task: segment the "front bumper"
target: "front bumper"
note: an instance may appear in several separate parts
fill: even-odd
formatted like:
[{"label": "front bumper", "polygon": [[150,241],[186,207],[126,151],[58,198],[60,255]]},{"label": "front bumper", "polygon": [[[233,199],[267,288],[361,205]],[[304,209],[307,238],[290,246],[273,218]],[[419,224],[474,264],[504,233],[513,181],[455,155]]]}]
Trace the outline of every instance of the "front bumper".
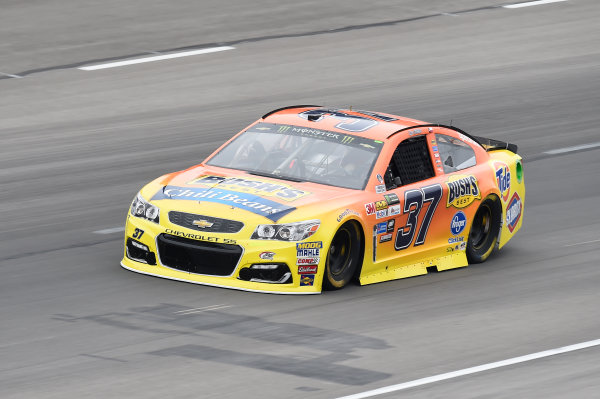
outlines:
[{"label": "front bumper", "polygon": [[[241,234],[204,233],[179,226],[163,226],[128,214],[125,231],[124,254],[121,265],[128,270],[159,277],[212,286],[267,293],[294,294],[313,294],[321,292],[322,276],[324,268],[324,257],[320,257],[317,265],[307,268],[298,265],[296,242],[238,239]],[[263,265],[278,265],[276,270],[262,270]],[[260,254],[272,251],[271,259],[261,259]]]}]

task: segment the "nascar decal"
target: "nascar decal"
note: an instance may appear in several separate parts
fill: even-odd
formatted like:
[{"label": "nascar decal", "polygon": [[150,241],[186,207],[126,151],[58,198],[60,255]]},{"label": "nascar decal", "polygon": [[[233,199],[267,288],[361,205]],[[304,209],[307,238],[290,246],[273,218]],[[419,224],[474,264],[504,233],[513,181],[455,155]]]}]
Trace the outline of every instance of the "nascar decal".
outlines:
[{"label": "nascar decal", "polygon": [[476,176],[470,175],[455,175],[450,177],[446,183],[448,190],[447,207],[453,206],[457,208],[464,208],[469,205],[477,199],[481,199],[481,195]]},{"label": "nascar decal", "polygon": [[166,229],[165,232],[167,234],[191,239],[211,242],[229,244],[236,244],[236,240],[232,239],[223,239],[223,238],[207,236],[199,234],[182,232],[180,231],[170,229]]},{"label": "nascar decal", "polygon": [[274,221],[276,221],[297,208],[288,206],[256,196],[248,194],[232,191],[209,188],[166,186],[154,195],[151,200],[171,199],[178,200],[194,200],[219,203],[246,210],[266,217]]},{"label": "nascar decal", "polygon": [[515,192],[508,205],[506,211],[506,221],[508,229],[512,234],[521,216],[522,208],[522,203],[518,193]]},{"label": "nascar decal", "polygon": [[293,201],[312,193],[297,189],[286,184],[278,183],[255,179],[251,179],[232,177],[226,177],[210,175],[205,175],[191,181],[190,184],[199,184],[210,187],[214,187],[217,183],[221,189],[221,187],[235,191],[265,196],[272,196],[285,201]]},{"label": "nascar decal", "polygon": [[316,274],[318,269],[318,266],[314,265],[309,265],[311,266],[298,266],[298,274]]},{"label": "nascar decal", "polygon": [[511,179],[511,174],[508,165],[503,162],[494,162],[495,174],[499,190],[500,190],[502,201],[504,202],[508,201],[510,193]]},{"label": "nascar decal", "polygon": [[455,236],[461,234],[464,230],[466,226],[466,220],[467,222],[466,216],[463,211],[459,211],[457,212],[456,212],[452,219],[451,224],[451,233]]}]

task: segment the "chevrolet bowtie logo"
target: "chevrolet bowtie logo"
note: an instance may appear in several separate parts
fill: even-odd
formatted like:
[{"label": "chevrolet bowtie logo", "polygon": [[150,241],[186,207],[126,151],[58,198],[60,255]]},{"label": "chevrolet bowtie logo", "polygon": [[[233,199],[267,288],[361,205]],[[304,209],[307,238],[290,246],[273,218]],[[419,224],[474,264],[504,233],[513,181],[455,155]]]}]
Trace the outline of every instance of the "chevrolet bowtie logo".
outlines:
[{"label": "chevrolet bowtie logo", "polygon": [[195,220],[191,223],[194,225],[200,228],[208,228],[212,226],[215,224],[206,220]]}]

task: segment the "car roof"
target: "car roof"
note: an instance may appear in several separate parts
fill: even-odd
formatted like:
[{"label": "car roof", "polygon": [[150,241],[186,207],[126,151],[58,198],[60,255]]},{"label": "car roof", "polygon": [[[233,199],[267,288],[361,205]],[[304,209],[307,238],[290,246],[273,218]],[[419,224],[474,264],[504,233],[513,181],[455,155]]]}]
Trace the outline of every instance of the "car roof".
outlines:
[{"label": "car roof", "polygon": [[[334,108],[310,105],[296,105],[277,109],[264,115],[261,121],[278,124],[287,124],[354,135],[371,139],[384,141],[391,135],[400,130],[414,126],[423,125],[427,125],[427,122],[395,115],[384,113],[359,110],[345,109],[338,109]],[[352,118],[358,121],[363,120],[377,122],[374,126],[368,128],[363,131],[353,131],[337,127],[344,122],[352,122]],[[308,117],[300,117],[299,114],[303,114]],[[307,115],[311,115],[310,119]]]}]

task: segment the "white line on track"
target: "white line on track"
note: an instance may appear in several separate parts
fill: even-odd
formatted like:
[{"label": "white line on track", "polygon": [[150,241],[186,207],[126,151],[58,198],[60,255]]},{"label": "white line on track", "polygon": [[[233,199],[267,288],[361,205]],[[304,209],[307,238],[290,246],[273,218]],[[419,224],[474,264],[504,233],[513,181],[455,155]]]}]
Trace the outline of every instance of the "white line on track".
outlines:
[{"label": "white line on track", "polygon": [[460,370],[419,379],[399,384],[338,398],[339,399],[359,399],[372,397],[378,395],[394,392],[432,383],[498,368],[538,359],[569,352],[588,348],[600,345],[600,339],[590,341],[548,350],[518,357],[477,366]]},{"label": "white line on track", "polygon": [[22,76],[11,74],[0,72],[0,75],[9,76],[7,77],[16,78],[23,78]]},{"label": "white line on track", "polygon": [[508,8],[510,9],[515,8],[519,8],[533,6],[546,4],[566,1],[568,0],[539,0],[535,1],[532,1],[528,2],[511,4],[502,6],[504,8]]},{"label": "white line on track", "polygon": [[176,58],[211,53],[235,49],[234,47],[226,46],[209,48],[162,55],[154,56],[114,62],[80,67],[78,69],[86,71],[90,71],[123,66],[136,64],[157,61]]},{"label": "white line on track", "polygon": [[564,153],[587,149],[598,147],[600,147],[600,142],[596,143],[586,144],[576,146],[561,148],[544,152],[546,154],[551,154],[551,155]]},{"label": "white line on track", "polygon": [[92,233],[99,234],[110,234],[114,233],[121,232],[125,231],[125,227],[123,226],[119,227],[111,228],[95,231]]},{"label": "white line on track", "polygon": [[233,307],[230,305],[221,304],[219,305],[213,305],[200,308],[197,308],[182,310],[174,312],[176,314],[181,315],[185,315],[204,312],[220,309]]},{"label": "white line on track", "polygon": [[582,245],[587,244],[600,242],[600,239],[596,239],[598,240],[593,240],[589,241],[581,242],[565,245],[565,247],[568,247]]}]

